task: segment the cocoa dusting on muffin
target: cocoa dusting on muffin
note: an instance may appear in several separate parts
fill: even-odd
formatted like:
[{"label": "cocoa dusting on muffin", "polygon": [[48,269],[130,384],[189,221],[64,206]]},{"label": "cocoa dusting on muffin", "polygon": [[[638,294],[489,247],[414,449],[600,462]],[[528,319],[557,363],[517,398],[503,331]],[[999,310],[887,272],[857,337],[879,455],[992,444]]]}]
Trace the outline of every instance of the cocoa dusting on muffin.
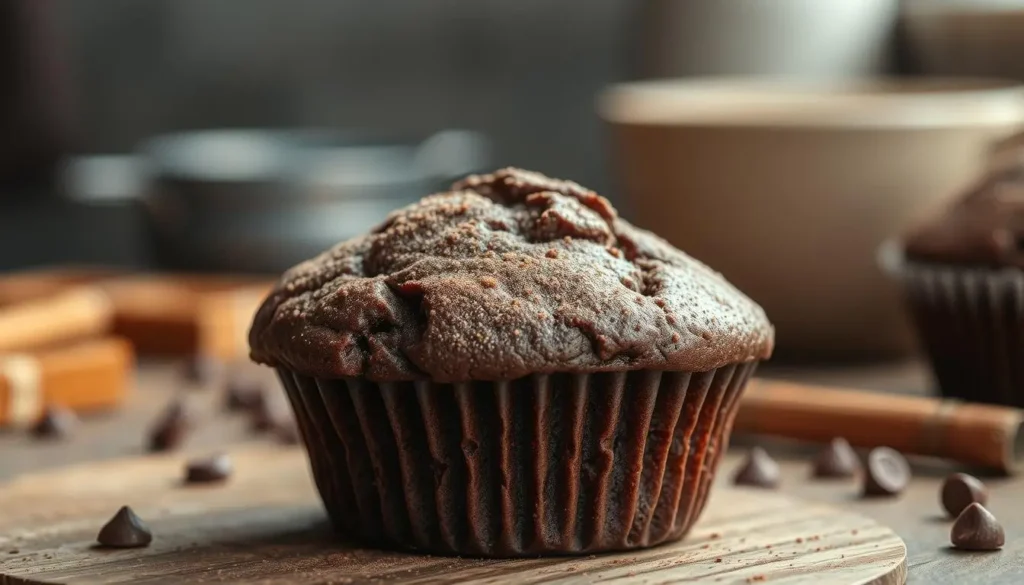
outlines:
[{"label": "cocoa dusting on muffin", "polygon": [[608,200],[575,183],[516,169],[505,169],[489,175],[472,176],[455,184],[450,192],[433,195],[394,213],[370,234],[347,241],[289,271],[259,311],[249,335],[253,360],[317,377],[363,377],[377,381],[430,379],[439,382],[510,379],[537,373],[654,369],[703,372],[728,364],[768,358],[773,344],[773,331],[762,310],[713,271],[652,234],[621,220]]}]

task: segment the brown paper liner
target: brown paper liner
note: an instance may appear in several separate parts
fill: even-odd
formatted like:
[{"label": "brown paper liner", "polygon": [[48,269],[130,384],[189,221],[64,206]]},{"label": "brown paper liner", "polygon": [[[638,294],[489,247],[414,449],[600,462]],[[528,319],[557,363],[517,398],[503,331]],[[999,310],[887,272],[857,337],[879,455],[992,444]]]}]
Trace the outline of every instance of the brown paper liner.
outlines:
[{"label": "brown paper liner", "polygon": [[904,259],[897,247],[884,251],[883,266],[902,282],[907,303],[922,346],[928,357],[941,394],[946,397],[975,402],[1024,407],[1024,271],[1016,269],[978,269],[917,262]]},{"label": "brown paper liner", "polygon": [[741,393],[757,364],[747,363],[701,373],[642,371],[571,375],[538,375],[511,381],[444,384],[425,382],[377,383],[357,379],[319,380],[279,370],[307,447],[315,482],[332,522],[342,536],[373,546],[447,554],[505,557],[545,554],[575,554],[646,547],[683,537],[701,514],[721,453],[725,451]]}]

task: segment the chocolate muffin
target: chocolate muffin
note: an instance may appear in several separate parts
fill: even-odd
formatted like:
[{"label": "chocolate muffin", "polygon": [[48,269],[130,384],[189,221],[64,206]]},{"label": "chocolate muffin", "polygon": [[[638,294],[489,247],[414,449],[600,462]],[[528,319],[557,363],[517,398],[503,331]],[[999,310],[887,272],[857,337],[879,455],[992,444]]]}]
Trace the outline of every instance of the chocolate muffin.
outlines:
[{"label": "chocolate muffin", "polygon": [[761,309],[716,273],[655,236],[620,219],[608,201],[580,185],[521,170],[505,169],[489,175],[473,176],[390,215],[382,225],[288,271],[257,313],[250,334],[251,358],[276,368],[294,408],[317,486],[332,522],[342,535],[370,545],[451,554],[497,557],[633,549],[683,537],[701,513],[720,457],[726,447],[739,396],[758,362],[771,356],[774,331]]},{"label": "chocolate muffin", "polygon": [[979,180],[939,216],[913,230],[904,240],[901,254],[892,266],[905,285],[906,298],[923,347],[928,355],[941,392],[947,396],[966,400],[1024,407],[1024,149],[1024,145],[1008,142],[993,151],[992,163]]}]

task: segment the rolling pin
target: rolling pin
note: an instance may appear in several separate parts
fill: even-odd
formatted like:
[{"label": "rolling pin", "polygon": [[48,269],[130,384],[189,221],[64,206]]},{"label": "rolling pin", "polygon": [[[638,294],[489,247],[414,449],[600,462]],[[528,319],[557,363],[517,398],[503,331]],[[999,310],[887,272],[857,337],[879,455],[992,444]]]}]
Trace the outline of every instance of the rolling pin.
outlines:
[{"label": "rolling pin", "polygon": [[943,458],[967,465],[988,468],[1010,474],[1020,471],[1024,458],[1024,411],[1013,408],[935,398],[910,396],[813,386],[775,380],[755,379],[749,385],[742,399],[734,426],[735,432],[775,436],[810,442],[826,442],[835,437],[845,437],[853,446],[866,447],[887,446],[905,453]]},{"label": "rolling pin", "polygon": [[91,286],[80,286],[49,296],[0,308],[0,352],[21,351],[102,334],[110,328],[113,322],[114,308],[108,296],[99,289]]}]

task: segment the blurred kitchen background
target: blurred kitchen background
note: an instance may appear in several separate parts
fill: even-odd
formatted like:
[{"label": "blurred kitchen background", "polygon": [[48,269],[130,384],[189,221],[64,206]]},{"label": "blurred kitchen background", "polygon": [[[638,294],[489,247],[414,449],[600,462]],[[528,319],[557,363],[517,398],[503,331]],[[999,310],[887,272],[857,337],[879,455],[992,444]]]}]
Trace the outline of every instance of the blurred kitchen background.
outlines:
[{"label": "blurred kitchen background", "polygon": [[[1012,81],[1024,77],[1024,0],[575,0],[571,1],[415,0],[5,0],[0,6],[0,79],[4,85],[0,125],[0,269],[80,263],[163,270],[273,272],[372,225],[389,211],[468,172],[512,164],[575,180],[607,195],[629,216],[719,269],[767,308],[779,327],[782,353],[872,358],[901,355],[910,346],[899,307],[874,258],[883,240],[954,194],[977,170],[986,144],[1024,121],[1024,97]],[[621,82],[653,78],[686,78],[675,85],[610,87]],[[858,79],[927,77],[913,86],[866,84]],[[720,76],[777,78],[784,90],[763,81],[700,81]],[[1003,78],[997,83],[932,78]]]}]

